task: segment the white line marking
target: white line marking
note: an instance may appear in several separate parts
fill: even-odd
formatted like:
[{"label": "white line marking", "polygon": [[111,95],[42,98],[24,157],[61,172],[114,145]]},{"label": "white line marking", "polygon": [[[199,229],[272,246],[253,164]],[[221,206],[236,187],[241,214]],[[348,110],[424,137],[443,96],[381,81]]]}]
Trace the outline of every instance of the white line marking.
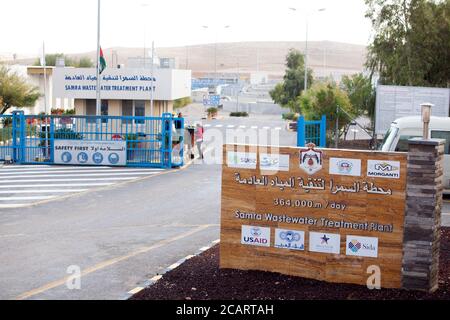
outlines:
[{"label": "white line marking", "polygon": [[258,126],[252,126],[251,129],[258,129]]},{"label": "white line marking", "polygon": [[234,128],[236,126],[232,125],[228,125],[227,128]]},{"label": "white line marking", "polygon": [[137,287],[133,289],[128,292],[130,294],[135,294],[143,290],[145,288],[141,287]]},{"label": "white line marking", "polygon": [[224,126],[222,125],[217,125],[214,127],[218,128],[222,128]]},{"label": "white line marking", "polygon": [[198,250],[200,251],[205,251],[209,249],[211,247],[206,247],[208,246],[204,247],[203,247]]},{"label": "white line marking", "polygon": [[207,128],[212,126],[210,124],[206,124],[202,127]]},{"label": "white line marking", "polygon": [[28,197],[0,197],[0,201],[8,201],[25,200],[41,200],[55,198],[55,196],[32,196]]},{"label": "white line marking", "polygon": [[[70,166],[64,167],[60,166],[56,166],[50,167],[51,166],[39,167],[31,167],[33,168],[25,167],[11,167],[5,166],[1,168],[0,167],[0,171],[34,171],[57,170],[68,170],[66,171],[75,170],[90,170],[94,169],[103,170],[110,170],[115,169],[111,167],[105,167],[99,166],[101,167],[85,166],[75,166],[77,167]],[[121,167],[116,167],[116,168],[120,168]]]},{"label": "white line marking", "polygon": [[106,186],[115,184],[113,183],[75,183],[73,184],[38,184],[32,185],[34,184],[28,185],[14,185],[16,184],[8,185],[0,185],[0,189],[5,188],[13,188],[11,187],[18,188],[36,188],[57,187],[79,187],[100,186]]},{"label": "white line marking", "polygon": [[105,181],[126,180],[131,180],[139,178],[140,177],[117,177],[113,178],[88,178],[68,179],[39,179],[19,180],[0,180],[0,183],[14,183],[35,182],[47,182],[66,181],[64,182],[71,181],[98,181],[102,180]]},{"label": "white line marking", "polygon": [[162,278],[162,275],[157,275],[153,277],[149,280],[152,281],[157,281]]},{"label": "white line marking", "polygon": [[283,128],[280,127],[276,127],[273,129],[279,131]]},{"label": "white line marking", "polygon": [[179,263],[175,263],[171,265],[167,268],[170,270],[173,270],[174,269],[180,265]]},{"label": "white line marking", "polygon": [[262,128],[265,130],[269,130],[271,128],[267,126],[266,126]]},{"label": "white line marking", "polygon": [[185,260],[188,260],[196,256],[194,255],[189,255],[185,257]]},{"label": "white line marking", "polygon": [[79,192],[83,192],[89,190],[87,189],[59,189],[55,190],[47,189],[48,190],[44,189],[43,190],[39,189],[40,190],[16,190],[0,191],[0,194],[11,194],[30,193],[60,193]]},{"label": "white line marking", "polygon": [[8,176],[5,178],[13,178],[17,179],[26,178],[31,178],[50,177],[75,177],[96,176],[107,176],[114,177],[112,176],[131,175],[151,175],[156,173],[154,172],[141,172],[119,173],[115,173],[111,172],[109,173],[99,173],[77,174],[54,174],[32,175],[19,175],[15,174],[15,175]]},{"label": "white line marking", "polygon": [[241,125],[240,127],[239,125],[239,128],[244,129],[247,127],[245,125]]},{"label": "white line marking", "polygon": [[31,204],[0,204],[0,208],[18,208],[27,207]]},{"label": "white line marking", "polygon": [[102,170],[72,170],[68,171],[66,170],[36,171],[26,171],[20,172],[4,173],[0,172],[0,176],[20,175],[29,174],[34,174],[38,176],[39,175],[45,173],[60,173],[64,174],[69,173],[94,173],[98,172],[103,174],[103,173],[107,174],[110,173],[112,174],[120,172],[141,172],[145,173],[158,172],[165,171],[161,169],[116,169],[105,171],[104,169]]},{"label": "white line marking", "polygon": [[212,243],[216,244],[220,242],[220,239],[216,239],[218,240],[214,240]]}]

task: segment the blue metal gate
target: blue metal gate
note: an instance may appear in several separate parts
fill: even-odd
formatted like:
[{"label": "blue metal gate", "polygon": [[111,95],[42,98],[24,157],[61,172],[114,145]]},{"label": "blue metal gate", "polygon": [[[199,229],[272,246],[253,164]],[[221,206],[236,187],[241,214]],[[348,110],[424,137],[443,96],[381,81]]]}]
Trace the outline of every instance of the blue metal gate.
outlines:
[{"label": "blue metal gate", "polygon": [[23,111],[16,111],[9,115],[0,115],[0,160],[5,160],[9,155],[15,163],[30,164],[54,164],[54,142],[59,139],[68,140],[99,141],[112,141],[119,140],[126,141],[127,166],[138,166],[168,168],[182,166],[184,155],[184,118],[174,118],[169,112],[161,117],[113,116],[41,115],[24,115]]},{"label": "blue metal gate", "polygon": [[297,146],[302,147],[306,146],[309,143],[314,143],[316,146],[324,148],[326,147],[326,115],[322,115],[321,120],[313,121],[306,121],[303,116],[300,116],[297,123]]}]

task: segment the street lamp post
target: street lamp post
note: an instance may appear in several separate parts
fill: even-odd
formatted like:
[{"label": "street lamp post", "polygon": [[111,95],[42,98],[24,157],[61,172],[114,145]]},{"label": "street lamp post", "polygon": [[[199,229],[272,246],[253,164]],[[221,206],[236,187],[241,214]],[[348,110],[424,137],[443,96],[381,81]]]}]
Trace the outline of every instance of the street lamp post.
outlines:
[{"label": "street lamp post", "polygon": [[[306,21],[306,25],[305,44],[305,52],[304,59],[305,63],[304,82],[304,89],[306,92],[307,88],[307,85],[308,81],[307,77],[308,61],[308,16],[308,12],[306,12],[305,23]],[[321,8],[316,11],[318,12],[322,12],[326,10],[326,8]],[[291,7],[289,9],[294,12],[298,11],[297,10],[297,8]]]},{"label": "street lamp post", "polygon": [[[218,28],[215,28],[215,36],[214,53],[214,71],[215,77],[216,82],[218,82],[217,65],[217,46],[218,32]],[[207,25],[203,25],[202,28],[206,29],[210,29],[211,28]],[[222,28],[226,29],[230,28],[230,25],[226,25]]]}]

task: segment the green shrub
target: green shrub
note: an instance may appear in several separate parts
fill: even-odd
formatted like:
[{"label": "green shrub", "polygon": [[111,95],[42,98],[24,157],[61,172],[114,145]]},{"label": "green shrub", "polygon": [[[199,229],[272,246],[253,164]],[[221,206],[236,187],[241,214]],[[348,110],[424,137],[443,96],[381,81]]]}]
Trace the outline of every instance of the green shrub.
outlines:
[{"label": "green shrub", "polygon": [[12,117],[4,117],[6,118],[2,118],[1,122],[2,126],[3,127],[7,127],[11,126],[12,122]]},{"label": "green shrub", "polygon": [[192,99],[189,97],[183,97],[185,98],[176,99],[173,104],[173,108],[174,110],[177,109],[182,108],[192,103]]},{"label": "green shrub", "polygon": [[231,112],[230,115],[230,117],[247,117],[250,115],[246,112]]},{"label": "green shrub", "polygon": [[282,114],[282,119],[284,120],[288,120],[297,121],[299,117],[299,115],[295,113],[291,112],[290,113],[286,113]]},{"label": "green shrub", "polygon": [[218,112],[218,108],[214,107],[211,107],[206,110],[208,115],[209,116],[213,116],[217,114]]},{"label": "green shrub", "polygon": [[[83,137],[80,133],[76,132],[71,129],[67,128],[62,128],[55,130],[55,131],[53,135],[54,139],[78,140],[82,140],[84,138]],[[41,140],[39,146],[45,146],[46,135],[46,131],[42,131],[39,133],[39,137]],[[47,137],[50,138],[50,132]]]}]

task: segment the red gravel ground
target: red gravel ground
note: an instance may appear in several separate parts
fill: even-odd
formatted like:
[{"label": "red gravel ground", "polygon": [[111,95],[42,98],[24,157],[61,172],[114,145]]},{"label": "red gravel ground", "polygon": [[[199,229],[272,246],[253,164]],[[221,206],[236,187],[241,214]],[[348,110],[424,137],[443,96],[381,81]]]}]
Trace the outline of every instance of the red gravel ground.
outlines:
[{"label": "red gravel ground", "polygon": [[441,237],[439,289],[432,294],[422,292],[393,289],[370,290],[363,286],[355,285],[334,284],[297,277],[292,277],[274,273],[255,271],[245,271],[226,269],[219,269],[219,249],[218,245],[187,261],[177,268],[167,273],[156,283],[133,296],[130,300],[229,300],[233,299],[240,300],[321,300],[325,299],[340,300],[348,299],[387,300],[433,299],[442,300],[450,300],[450,228],[441,228]]}]

